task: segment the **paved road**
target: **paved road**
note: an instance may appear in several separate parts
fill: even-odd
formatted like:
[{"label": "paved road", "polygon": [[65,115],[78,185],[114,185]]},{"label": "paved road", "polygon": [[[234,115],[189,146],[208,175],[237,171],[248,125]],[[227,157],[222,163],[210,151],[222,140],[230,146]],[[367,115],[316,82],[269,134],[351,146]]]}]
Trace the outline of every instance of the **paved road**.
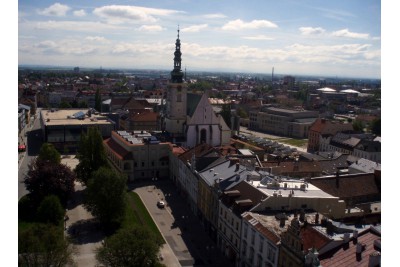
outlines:
[{"label": "paved road", "polygon": [[[192,214],[185,200],[181,197],[173,184],[170,180],[156,181],[156,188],[151,184],[138,186],[133,190],[137,192],[146,206],[164,237],[179,261],[181,266],[221,266],[228,267],[233,265],[219,252],[214,243],[205,231],[197,217]],[[167,207],[163,209],[159,209],[156,205],[156,202],[161,199],[166,201]]]}]

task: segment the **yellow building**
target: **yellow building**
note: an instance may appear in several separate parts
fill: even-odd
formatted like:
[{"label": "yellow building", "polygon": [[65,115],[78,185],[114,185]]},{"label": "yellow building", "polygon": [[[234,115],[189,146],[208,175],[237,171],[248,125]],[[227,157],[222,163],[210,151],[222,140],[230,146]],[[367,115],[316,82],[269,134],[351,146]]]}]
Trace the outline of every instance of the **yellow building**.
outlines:
[{"label": "yellow building", "polygon": [[140,179],[161,179],[169,177],[169,154],[172,148],[172,143],[162,143],[149,133],[144,131],[136,131],[132,132],[122,131],[113,131],[110,138],[104,141],[105,148],[108,158],[115,168],[120,172],[126,174],[130,182]]}]

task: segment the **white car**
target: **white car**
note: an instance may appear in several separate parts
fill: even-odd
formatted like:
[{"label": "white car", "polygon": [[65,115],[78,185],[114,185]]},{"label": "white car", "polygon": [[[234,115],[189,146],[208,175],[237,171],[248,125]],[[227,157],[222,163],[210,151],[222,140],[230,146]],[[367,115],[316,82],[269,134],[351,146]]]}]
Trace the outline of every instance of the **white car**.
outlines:
[{"label": "white car", "polygon": [[157,205],[159,208],[164,208],[165,206],[165,202],[163,201],[159,201],[158,200]]}]

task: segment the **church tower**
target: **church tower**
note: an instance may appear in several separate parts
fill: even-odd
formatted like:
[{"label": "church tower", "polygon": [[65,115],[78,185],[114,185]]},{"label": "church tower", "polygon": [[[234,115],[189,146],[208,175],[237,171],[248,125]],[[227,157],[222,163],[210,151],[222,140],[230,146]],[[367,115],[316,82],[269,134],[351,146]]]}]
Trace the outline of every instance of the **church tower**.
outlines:
[{"label": "church tower", "polygon": [[174,60],[174,67],[171,73],[171,77],[167,89],[166,109],[165,126],[165,130],[169,132],[172,136],[177,137],[183,137],[185,124],[186,124],[187,102],[187,83],[183,79],[184,74],[181,68],[181,45],[179,37],[179,26],[178,29],[178,33],[175,45]]}]

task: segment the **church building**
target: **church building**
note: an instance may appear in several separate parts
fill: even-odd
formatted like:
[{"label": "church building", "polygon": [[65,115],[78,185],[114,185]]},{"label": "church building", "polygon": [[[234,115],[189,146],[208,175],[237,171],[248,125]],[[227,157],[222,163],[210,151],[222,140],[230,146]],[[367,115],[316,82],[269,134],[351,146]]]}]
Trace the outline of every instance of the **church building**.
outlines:
[{"label": "church building", "polygon": [[179,29],[175,45],[174,60],[174,68],[171,72],[171,78],[167,88],[166,111],[163,128],[173,137],[183,139],[182,145],[190,148],[202,143],[206,143],[212,146],[218,146],[225,145],[230,143],[231,131],[224,120],[222,116],[215,113],[206,93],[202,95],[190,93],[187,93],[187,83],[183,78],[184,75],[181,68],[181,45],[179,37]]}]

